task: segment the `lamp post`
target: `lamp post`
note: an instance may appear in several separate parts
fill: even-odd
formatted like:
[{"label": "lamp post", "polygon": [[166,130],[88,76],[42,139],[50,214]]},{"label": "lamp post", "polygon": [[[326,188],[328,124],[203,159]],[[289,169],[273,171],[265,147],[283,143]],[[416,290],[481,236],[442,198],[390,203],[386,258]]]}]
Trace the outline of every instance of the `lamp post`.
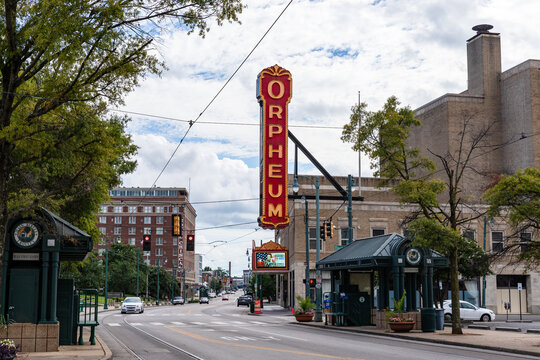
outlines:
[{"label": "lamp post", "polygon": [[104,294],[104,309],[107,310],[108,308],[108,237],[106,234],[106,242],[105,261],[105,275]]},{"label": "lamp post", "polygon": [[160,274],[160,269],[161,257],[158,262],[157,271],[157,288],[156,301],[156,305],[159,305],[159,282]]},{"label": "lamp post", "polygon": [[[316,192],[316,262],[320,261],[320,248],[321,244],[320,233],[320,219],[319,196],[319,179],[317,176],[314,184]],[[316,285],[316,296],[315,321],[322,322],[321,296],[322,298],[322,284],[318,281],[317,281]],[[309,239],[308,224],[306,220],[306,241],[307,239],[306,248],[306,260],[307,264],[306,275],[306,286],[307,288],[306,293],[309,294]],[[293,185],[293,192],[297,193],[299,189],[297,178],[295,177]],[[317,280],[321,278],[321,270],[316,268],[316,276]],[[313,180],[309,177],[304,177],[307,179],[313,184]],[[306,212],[307,210],[307,200],[306,202]]]},{"label": "lamp post", "polygon": [[139,294],[139,250],[137,247],[137,282],[136,295],[138,298]]},{"label": "lamp post", "polygon": [[174,298],[174,286],[176,275],[176,269],[172,269],[172,276],[171,293],[171,302]]},{"label": "lamp post", "polygon": [[352,243],[353,239],[352,218],[352,192],[355,191],[354,180],[352,176],[353,175],[348,175],[347,191],[348,199],[348,205],[347,209],[348,215],[348,240],[347,244],[348,244]]}]

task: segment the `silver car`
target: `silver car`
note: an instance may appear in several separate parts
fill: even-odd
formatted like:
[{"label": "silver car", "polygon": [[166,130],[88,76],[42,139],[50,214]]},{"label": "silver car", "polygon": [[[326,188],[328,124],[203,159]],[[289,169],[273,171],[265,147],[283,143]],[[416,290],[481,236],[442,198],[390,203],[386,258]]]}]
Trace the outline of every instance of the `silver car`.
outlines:
[{"label": "silver car", "polygon": [[121,306],[121,313],[143,313],[144,311],[144,304],[140,297],[126,297],[122,303]]}]

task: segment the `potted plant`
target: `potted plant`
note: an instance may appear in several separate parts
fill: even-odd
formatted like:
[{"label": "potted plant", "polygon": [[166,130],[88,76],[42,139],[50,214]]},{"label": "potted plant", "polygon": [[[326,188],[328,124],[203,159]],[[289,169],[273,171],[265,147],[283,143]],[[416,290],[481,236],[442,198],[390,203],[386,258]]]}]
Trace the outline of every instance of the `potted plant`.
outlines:
[{"label": "potted plant", "polygon": [[297,321],[302,322],[307,322],[312,320],[314,315],[312,311],[311,311],[314,307],[312,303],[310,298],[302,298],[301,296],[297,296],[296,298],[298,303],[298,305],[294,310],[294,315]]},{"label": "potted plant", "polygon": [[18,351],[18,346],[15,345],[14,341],[7,339],[5,339],[0,341],[0,359],[3,360],[12,359],[16,357]]},{"label": "potted plant", "polygon": [[405,295],[405,290],[399,301],[394,300],[394,309],[393,311],[388,308],[386,310],[386,318],[390,329],[396,332],[407,332],[413,329],[415,324],[414,320],[407,318],[403,317],[403,310]]}]

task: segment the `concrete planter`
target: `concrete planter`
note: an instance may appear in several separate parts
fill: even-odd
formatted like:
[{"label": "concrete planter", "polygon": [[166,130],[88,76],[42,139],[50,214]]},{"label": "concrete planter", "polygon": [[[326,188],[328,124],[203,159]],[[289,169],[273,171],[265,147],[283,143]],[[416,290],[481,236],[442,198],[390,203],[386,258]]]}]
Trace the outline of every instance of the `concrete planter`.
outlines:
[{"label": "concrete planter", "polygon": [[295,317],[298,322],[307,322],[312,321],[314,314],[313,312],[308,312],[304,313],[294,314]]},{"label": "concrete planter", "polygon": [[414,327],[415,326],[415,322],[411,321],[412,322],[388,322],[389,328],[395,332],[407,332],[411,331]]}]

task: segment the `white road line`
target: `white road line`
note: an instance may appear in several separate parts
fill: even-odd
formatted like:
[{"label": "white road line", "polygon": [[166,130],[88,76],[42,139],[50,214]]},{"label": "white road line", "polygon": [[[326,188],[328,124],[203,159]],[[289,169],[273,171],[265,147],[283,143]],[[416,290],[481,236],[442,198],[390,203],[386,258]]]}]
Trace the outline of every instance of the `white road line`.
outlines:
[{"label": "white road line", "polygon": [[264,324],[264,325],[268,324],[268,323],[257,321],[249,321],[250,323],[255,324]]},{"label": "white road line", "polygon": [[160,322],[150,322],[150,325],[163,326],[164,324]]},{"label": "white road line", "polygon": [[174,325],[180,326],[185,325],[185,323],[179,322],[170,322]]},{"label": "white road line", "polygon": [[220,317],[223,315],[219,314],[214,314],[211,316]]},{"label": "white road line", "polygon": [[205,325],[205,323],[199,322],[190,322],[190,324],[197,325]]},{"label": "white road line", "polygon": [[224,325],[228,324],[224,322],[215,321],[213,322],[211,323],[213,324],[220,325]]},{"label": "white road line", "polygon": [[143,324],[141,323],[129,323],[130,325],[135,326],[143,326]]},{"label": "white road line", "polygon": [[232,321],[229,323],[243,325],[247,324],[245,322],[237,321]]},{"label": "white road line", "polygon": [[121,324],[119,323],[109,323],[106,325],[111,326],[117,327],[115,326],[121,326]]}]

